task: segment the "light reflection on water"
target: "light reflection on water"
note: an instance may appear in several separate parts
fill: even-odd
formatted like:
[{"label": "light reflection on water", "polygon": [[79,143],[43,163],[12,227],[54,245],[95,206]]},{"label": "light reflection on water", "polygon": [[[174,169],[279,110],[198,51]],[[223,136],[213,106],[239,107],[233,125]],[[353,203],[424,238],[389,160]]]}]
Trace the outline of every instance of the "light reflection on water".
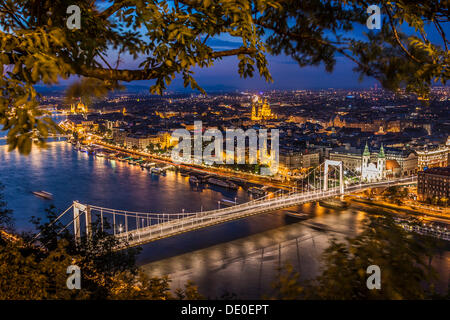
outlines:
[{"label": "light reflection on water", "polygon": [[[73,200],[110,208],[134,211],[176,213],[185,208],[186,212],[213,209],[217,208],[217,202],[223,198],[232,199],[236,197],[238,202],[244,202],[248,200],[248,194],[242,189],[238,191],[222,190],[218,187],[195,189],[188,183],[188,177],[184,177],[174,172],[168,171],[166,176],[151,175],[147,170],[143,170],[138,166],[131,166],[124,162],[110,161],[103,158],[96,158],[86,153],[75,151],[70,144],[63,142],[49,143],[48,148],[42,150],[34,149],[29,156],[21,156],[17,151],[7,152],[6,146],[0,146],[0,180],[5,186],[5,197],[8,201],[8,206],[13,209],[17,227],[21,229],[27,229],[31,226],[27,223],[32,215],[43,216],[45,208],[52,204],[60,211],[70,206]],[[46,190],[54,195],[54,201],[45,201],[34,196],[31,191]]]}]

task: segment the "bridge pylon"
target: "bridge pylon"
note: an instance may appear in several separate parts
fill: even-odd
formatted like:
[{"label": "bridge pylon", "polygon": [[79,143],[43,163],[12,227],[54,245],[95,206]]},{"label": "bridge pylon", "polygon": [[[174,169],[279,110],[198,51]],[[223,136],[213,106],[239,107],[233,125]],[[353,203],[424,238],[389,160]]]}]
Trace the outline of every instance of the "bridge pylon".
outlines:
[{"label": "bridge pylon", "polygon": [[340,195],[344,194],[344,187],[343,170],[343,166],[342,161],[329,160],[325,160],[324,167],[324,189],[322,190],[327,191],[328,189],[328,178],[329,168],[330,166],[339,168],[339,179]]},{"label": "bridge pylon", "polygon": [[79,201],[74,201],[73,204],[73,213],[74,233],[75,241],[79,243],[81,240],[81,228],[80,217],[84,212],[85,216],[86,232],[87,237],[90,237],[92,232],[92,225],[91,210],[89,205],[84,205],[78,202]]}]

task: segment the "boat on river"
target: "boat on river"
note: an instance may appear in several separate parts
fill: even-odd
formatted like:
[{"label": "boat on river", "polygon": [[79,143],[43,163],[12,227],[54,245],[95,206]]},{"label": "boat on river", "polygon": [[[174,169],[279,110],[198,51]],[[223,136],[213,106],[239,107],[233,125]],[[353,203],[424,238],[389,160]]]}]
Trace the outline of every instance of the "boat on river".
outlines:
[{"label": "boat on river", "polygon": [[248,190],[248,192],[255,196],[260,196],[258,197],[264,196],[266,195],[266,191],[260,188],[254,187],[250,187]]},{"label": "boat on river", "polygon": [[309,218],[309,214],[292,210],[286,210],[285,213],[287,216],[292,217],[294,218],[303,220]]},{"label": "boat on river", "polygon": [[156,167],[152,168],[151,168],[150,172],[153,174],[160,174],[164,171],[160,168]]},{"label": "boat on river", "polygon": [[212,185],[216,185],[221,187],[233,189],[237,189],[238,188],[237,185],[231,182],[225,181],[215,178],[212,177],[207,179],[207,182]]},{"label": "boat on river", "polygon": [[33,191],[32,193],[36,196],[37,196],[44,199],[49,200],[53,199],[53,194],[50,193],[45,191]]},{"label": "boat on river", "polygon": [[345,209],[349,207],[349,205],[347,202],[336,199],[325,199],[327,200],[323,200],[319,201],[319,205],[323,207],[334,209]]},{"label": "boat on river", "polygon": [[195,184],[199,184],[200,182],[200,180],[195,176],[190,176],[189,178],[189,182]]},{"label": "boat on river", "polygon": [[152,162],[146,162],[142,164],[141,163],[141,167],[148,169],[150,169],[150,168],[155,166],[156,164]]}]

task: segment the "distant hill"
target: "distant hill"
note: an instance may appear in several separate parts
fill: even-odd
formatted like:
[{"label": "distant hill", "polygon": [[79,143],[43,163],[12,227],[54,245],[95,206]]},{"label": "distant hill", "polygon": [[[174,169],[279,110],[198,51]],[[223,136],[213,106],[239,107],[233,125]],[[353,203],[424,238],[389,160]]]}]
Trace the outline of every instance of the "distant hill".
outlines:
[{"label": "distant hill", "polygon": [[[55,85],[51,86],[43,85],[36,85],[35,87],[37,91],[41,94],[46,95],[62,95],[65,91],[69,85]],[[141,94],[146,95],[146,94],[150,95],[149,89],[151,84],[145,85],[125,84],[125,89],[123,92],[134,94]],[[213,93],[233,92],[238,89],[235,87],[223,85],[213,85],[211,86],[203,86],[206,92]],[[169,88],[169,92],[182,93],[199,93],[199,90],[193,90],[190,88],[185,88],[182,86],[175,86]]]}]

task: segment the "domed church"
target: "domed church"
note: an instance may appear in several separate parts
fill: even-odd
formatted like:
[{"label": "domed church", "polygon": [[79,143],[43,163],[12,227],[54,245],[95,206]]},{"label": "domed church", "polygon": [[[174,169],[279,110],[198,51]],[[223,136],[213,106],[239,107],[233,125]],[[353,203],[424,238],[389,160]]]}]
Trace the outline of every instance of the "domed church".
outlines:
[{"label": "domed church", "polygon": [[367,143],[366,143],[364,151],[362,157],[362,168],[361,172],[362,180],[368,182],[372,182],[379,181],[385,178],[386,158],[384,153],[384,149],[382,144],[379,152],[377,156],[377,162],[375,163],[370,162],[370,152]]}]

